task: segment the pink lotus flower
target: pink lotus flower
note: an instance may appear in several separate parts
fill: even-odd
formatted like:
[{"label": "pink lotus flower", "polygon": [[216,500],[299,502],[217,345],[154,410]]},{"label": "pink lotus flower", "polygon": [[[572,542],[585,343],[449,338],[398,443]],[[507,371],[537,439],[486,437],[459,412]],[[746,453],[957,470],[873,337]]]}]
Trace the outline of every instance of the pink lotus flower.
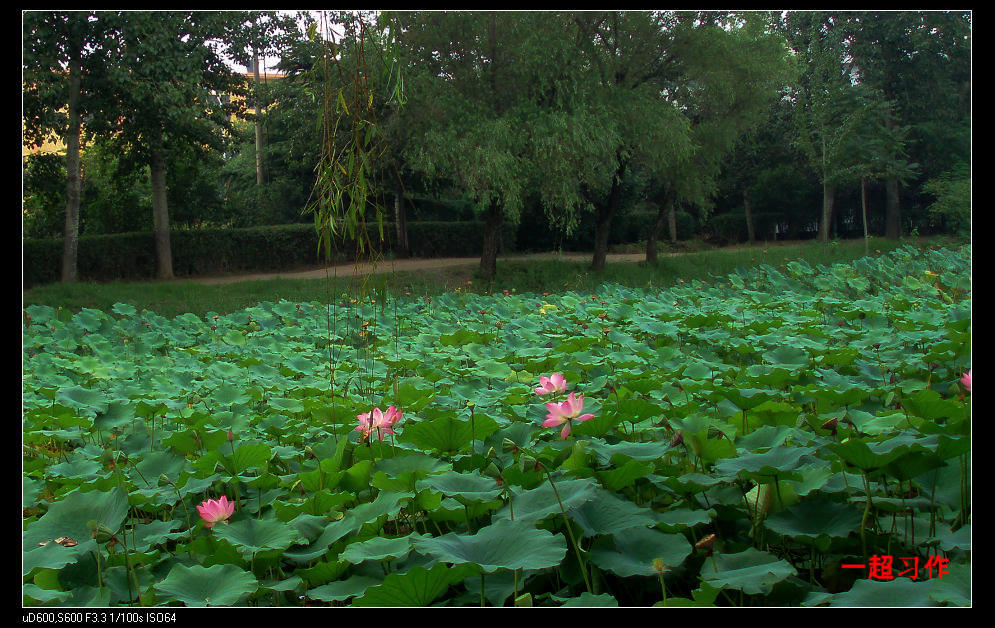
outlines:
[{"label": "pink lotus flower", "polygon": [[967,391],[967,392],[971,392],[971,383],[972,369],[968,369],[970,370],[966,374],[965,372],[960,380],[961,383]]},{"label": "pink lotus flower", "polygon": [[575,421],[583,422],[595,417],[589,413],[581,415],[583,407],[583,395],[578,396],[572,391],[564,402],[551,402],[546,404],[548,412],[547,419],[542,424],[543,427],[554,427],[562,425],[561,438],[565,439],[570,435],[572,422]]},{"label": "pink lotus flower", "polygon": [[545,395],[565,391],[567,385],[564,376],[560,373],[553,373],[550,377],[540,376],[540,386],[534,389],[535,394],[540,395]]},{"label": "pink lotus flower", "polygon": [[371,412],[357,415],[359,425],[354,429],[363,433],[363,439],[369,439],[375,430],[378,440],[383,440],[386,435],[395,433],[392,428],[396,423],[402,419],[402,413],[392,405],[384,412],[378,407],[373,408]]},{"label": "pink lotus flower", "polygon": [[235,504],[228,502],[227,497],[223,495],[219,500],[206,500],[196,507],[200,515],[205,522],[205,527],[211,528],[218,522],[227,522],[234,512]]}]

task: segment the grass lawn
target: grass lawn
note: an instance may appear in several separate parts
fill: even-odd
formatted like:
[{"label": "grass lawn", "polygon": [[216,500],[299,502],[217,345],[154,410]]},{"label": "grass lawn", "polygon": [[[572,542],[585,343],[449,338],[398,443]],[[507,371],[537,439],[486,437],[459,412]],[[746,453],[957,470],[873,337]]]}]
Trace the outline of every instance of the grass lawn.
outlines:
[{"label": "grass lawn", "polygon": [[[475,266],[394,273],[359,278],[258,280],[207,285],[191,280],[170,281],[84,282],[38,286],[22,292],[22,308],[34,304],[61,307],[75,312],[83,308],[107,310],[115,303],[126,303],[170,318],[188,312],[202,317],[210,312],[224,314],[240,310],[262,301],[327,302],[337,298],[351,298],[372,294],[379,289],[397,297],[422,297],[457,291],[485,294],[504,291],[539,292],[588,291],[603,283],[610,282],[631,287],[664,287],[683,281],[708,280],[736,270],[766,264],[777,267],[791,260],[804,260],[813,265],[847,262],[864,256],[865,246],[862,239],[825,243],[814,242],[757,244],[752,247],[740,246],[662,256],[655,266],[644,262],[608,264],[602,272],[591,272],[589,263],[554,260],[499,261],[496,278],[490,282],[482,281]],[[877,256],[909,242],[873,238],[869,243],[870,255]],[[940,245],[943,239],[918,239],[919,246]]]}]

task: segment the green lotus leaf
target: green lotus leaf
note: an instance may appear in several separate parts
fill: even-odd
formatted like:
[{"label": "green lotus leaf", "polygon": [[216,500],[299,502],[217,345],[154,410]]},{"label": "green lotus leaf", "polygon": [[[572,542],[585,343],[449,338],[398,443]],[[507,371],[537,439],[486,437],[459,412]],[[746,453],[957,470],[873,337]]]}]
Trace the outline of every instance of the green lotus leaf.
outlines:
[{"label": "green lotus leaf", "polygon": [[234,474],[239,474],[248,469],[253,468],[265,468],[273,455],[271,448],[266,443],[252,442],[246,442],[235,447],[234,452],[230,457],[231,463],[229,470]]},{"label": "green lotus leaf", "polygon": [[32,606],[28,601],[32,601],[43,604],[48,604],[53,602],[60,604],[68,600],[72,597],[72,592],[49,589],[44,589],[33,583],[27,583],[22,586],[22,594],[25,606]]},{"label": "green lotus leaf", "polygon": [[498,423],[485,415],[474,416],[474,421],[460,419],[450,416],[444,416],[429,420],[418,421],[405,425],[403,433],[398,440],[404,443],[409,443],[421,449],[449,454],[455,453],[468,448],[472,440],[482,440],[499,428]]},{"label": "green lotus leaf", "polygon": [[357,596],[361,596],[371,587],[381,584],[382,580],[364,576],[357,575],[349,578],[316,587],[307,591],[306,596],[312,599],[328,602],[341,601]]},{"label": "green lotus leaf", "polygon": [[204,567],[199,565],[187,566],[176,563],[165,578],[155,585],[156,592],[164,598],[177,600],[188,606],[235,606],[258,588],[258,582],[252,574],[232,564],[223,564]]},{"label": "green lotus leaf", "polygon": [[621,577],[638,576],[656,576],[653,563],[655,559],[661,559],[664,565],[670,568],[678,567],[692,552],[692,546],[682,534],[668,534],[651,528],[635,527],[613,533],[611,546],[605,540],[591,548],[590,554],[592,562],[602,569],[612,572]]},{"label": "green lotus leaf", "polygon": [[778,446],[761,453],[745,452],[734,458],[723,459],[716,463],[716,470],[727,476],[736,476],[742,472],[764,476],[772,476],[776,474],[783,474],[798,468],[806,457],[810,456],[816,451],[816,447]]},{"label": "green lotus leaf", "polygon": [[236,547],[243,556],[249,557],[253,554],[266,550],[273,549],[282,550],[287,548],[299,538],[299,534],[295,528],[287,523],[273,519],[256,519],[248,518],[234,521],[227,524],[216,524],[212,529],[213,533],[220,539],[226,540]]},{"label": "green lotus leaf", "polygon": [[971,606],[972,602],[971,569],[970,565],[960,564],[951,564],[947,573],[941,577],[935,577],[931,579],[932,585],[929,595],[930,599],[949,606]]},{"label": "green lotus leaf", "polygon": [[493,478],[481,476],[479,471],[475,470],[470,473],[460,473],[453,471],[434,475],[418,481],[415,485],[416,490],[430,489],[454,498],[463,503],[481,502],[493,500],[501,494],[503,489],[499,486]]},{"label": "green lotus leaf", "polygon": [[650,527],[655,525],[660,515],[650,509],[641,507],[614,494],[603,490],[598,490],[593,498],[568,511],[570,519],[580,525],[584,532],[584,537],[592,537],[601,534],[614,534],[635,527]]},{"label": "green lotus leaf", "polygon": [[456,566],[452,567],[439,563],[428,569],[418,565],[402,574],[392,573],[387,575],[382,583],[366,588],[362,596],[354,599],[351,605],[359,607],[367,606],[394,607],[420,607],[427,606],[444,594],[450,586],[466,578],[473,569],[467,566]]},{"label": "green lotus leaf", "polygon": [[[68,537],[78,541],[76,548],[64,548],[62,549],[82,551],[86,542],[92,539],[93,529],[87,524],[91,522],[113,532],[117,531],[127,516],[129,504],[127,494],[118,487],[106,492],[74,490],[58,501],[52,504],[42,517],[28,526],[22,537],[22,543],[25,569],[31,562],[38,566],[60,560],[67,554],[49,547],[55,538]],[[45,561],[35,560],[42,555],[28,557],[35,552],[43,551]]]},{"label": "green lotus leaf", "polygon": [[566,510],[573,509],[594,498],[599,489],[593,480],[587,479],[566,480],[561,478],[555,482],[555,489],[547,482],[533,489],[523,491],[512,496],[512,504],[504,507],[494,514],[495,519],[508,519],[512,518],[517,521],[533,523],[553,514],[561,512],[561,505]]},{"label": "green lotus leaf", "polygon": [[802,604],[808,606],[859,607],[912,607],[939,606],[940,603],[930,598],[933,583],[926,580],[916,581],[903,577],[887,581],[880,581],[868,579],[858,579],[849,591],[844,593],[811,595]]},{"label": "green lotus leaf", "polygon": [[618,607],[618,601],[611,595],[606,593],[597,595],[586,592],[583,592],[577,597],[569,599],[560,606],[563,607]]},{"label": "green lotus leaf", "polygon": [[471,534],[450,533],[437,537],[425,537],[415,540],[415,547],[418,551],[431,557],[437,561],[455,564],[471,564],[477,566],[487,574],[500,569],[542,569],[560,564],[566,553],[566,544],[563,536],[538,529],[523,521],[500,520]]},{"label": "green lotus leaf", "polygon": [[740,590],[749,595],[768,595],[773,589],[774,585],[796,575],[796,570],[788,562],[769,553],[751,547],[744,551],[734,554],[715,554],[711,560],[706,560],[701,571],[702,580],[713,587]]},{"label": "green lotus leaf", "polygon": [[411,551],[414,543],[421,535],[414,533],[404,537],[392,538],[374,537],[368,540],[349,544],[340,554],[338,559],[354,564],[370,560],[382,561],[387,560],[403,560]]},{"label": "green lotus leaf", "polygon": [[413,452],[391,458],[386,458],[376,461],[374,468],[385,473],[387,477],[396,478],[406,473],[413,473],[418,477],[442,472],[451,469],[452,465],[432,456],[419,452]]},{"label": "green lotus leaf", "polygon": [[823,537],[844,538],[852,533],[859,534],[862,512],[851,506],[825,497],[818,496],[802,500],[803,501],[780,512],[768,516],[764,522],[766,527],[775,533],[791,537],[796,540],[813,542]]},{"label": "green lotus leaf", "polygon": [[73,386],[69,387],[60,388],[56,396],[56,401],[61,404],[78,412],[87,416],[94,416],[107,411],[109,404],[104,395],[100,390]]},{"label": "green lotus leaf", "polygon": [[648,461],[654,461],[662,457],[671,448],[667,441],[643,442],[633,442],[623,441],[618,443],[610,444],[599,438],[590,438],[589,443],[590,449],[594,452],[601,464],[607,464],[615,459],[615,456],[622,456],[633,460]]}]

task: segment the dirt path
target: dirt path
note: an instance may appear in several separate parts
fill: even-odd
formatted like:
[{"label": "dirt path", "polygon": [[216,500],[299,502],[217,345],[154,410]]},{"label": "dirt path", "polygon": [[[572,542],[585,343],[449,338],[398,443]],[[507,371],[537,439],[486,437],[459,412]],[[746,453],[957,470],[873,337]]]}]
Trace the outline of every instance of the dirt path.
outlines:
[{"label": "dirt path", "polygon": [[[327,271],[329,277],[341,277],[364,276],[371,274],[444,269],[476,266],[481,261],[479,257],[465,257],[386,260],[373,264],[367,262],[359,263],[345,263],[330,267]],[[291,279],[323,279],[327,276],[325,266],[299,271],[284,271],[273,273],[237,274],[184,278],[183,281],[192,281],[204,284],[219,284],[280,278]],[[542,253],[502,256],[498,258],[498,262],[510,260],[555,259],[577,262],[590,262],[592,255],[588,253],[552,253]],[[607,254],[606,263],[626,262],[637,262],[645,259],[645,253]]]},{"label": "dirt path", "polygon": [[[368,262],[358,263],[348,262],[329,267],[327,271],[327,277],[350,277],[411,271],[458,272],[464,276],[481,262],[478,257],[453,257],[441,258],[384,260],[374,264]],[[325,266],[316,266],[311,269],[270,273],[230,274],[183,278],[175,281],[192,281],[204,284],[220,284],[281,278],[292,279],[326,279]],[[592,253],[568,253],[548,252],[546,253],[518,254],[499,256],[498,261],[542,259],[557,259],[574,262],[591,262]],[[713,250],[730,251],[797,245],[807,241],[788,240],[768,242],[762,245],[757,243],[752,246],[745,244],[734,245]],[[606,263],[637,262],[645,260],[645,252],[607,254]],[[691,253],[691,251],[659,252],[659,257],[669,257]]]}]

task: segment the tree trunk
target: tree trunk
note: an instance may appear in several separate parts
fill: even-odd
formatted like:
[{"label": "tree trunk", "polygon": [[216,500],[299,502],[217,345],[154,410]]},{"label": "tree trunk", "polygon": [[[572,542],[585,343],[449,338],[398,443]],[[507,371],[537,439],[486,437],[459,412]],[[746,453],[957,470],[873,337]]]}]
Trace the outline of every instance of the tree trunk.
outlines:
[{"label": "tree trunk", "polygon": [[658,257],[658,252],[657,241],[663,230],[663,224],[667,213],[662,204],[658,209],[658,213],[651,226],[647,236],[646,261],[651,264],[656,264]]},{"label": "tree trunk", "polygon": [[612,218],[621,200],[622,186],[622,180],[627,164],[622,160],[619,164],[612,182],[612,186],[607,201],[604,205],[596,205],[596,226],[594,248],[591,270],[598,271],[603,270],[605,266]]},{"label": "tree trunk", "polygon": [[825,182],[822,189],[824,193],[822,210],[817,237],[818,241],[823,242],[828,242],[829,238],[835,194],[835,187]]},{"label": "tree trunk", "polygon": [[862,208],[863,228],[865,248],[865,256],[869,255],[869,239],[867,219],[867,208],[866,185],[866,177],[861,177],[861,202]]},{"label": "tree trunk", "polygon": [[590,269],[594,271],[599,271],[605,268],[612,217],[615,209],[613,208],[610,203],[604,206],[598,207],[595,213],[596,217],[596,227],[594,245],[594,252]]},{"label": "tree trunk", "polygon": [[156,256],[157,279],[173,279],[167,199],[165,163],[161,147],[154,147],[151,152],[150,162],[154,232]]},{"label": "tree trunk", "polygon": [[260,82],[258,55],[254,48],[253,53],[253,69],[254,83],[256,88],[255,101],[255,113],[256,117],[255,126],[255,153],[257,186],[261,186],[264,182],[264,165],[263,154],[264,150],[263,141],[263,131],[261,122],[259,118],[261,114],[261,101],[258,91]]},{"label": "tree trunk", "polygon": [[752,245],[755,241],[755,233],[752,214],[752,210],[750,200],[749,189],[744,187],[743,192],[743,198],[748,240],[749,244]]},{"label": "tree trunk", "polygon": [[61,282],[73,282],[77,280],[78,241],[79,227],[79,213],[81,190],[80,146],[81,116],[79,111],[81,62],[78,55],[74,55],[69,65],[69,88],[68,111],[69,127],[66,139],[66,167],[67,173],[65,221],[63,237],[64,247],[61,278]]},{"label": "tree trunk", "polygon": [[672,194],[664,192],[663,194],[657,196],[658,206],[658,213],[651,226],[647,236],[646,261],[652,264],[656,264],[658,257],[658,250],[657,243],[663,232],[664,224],[674,212],[674,198]]},{"label": "tree trunk", "polygon": [[898,240],[902,234],[901,223],[900,198],[898,180],[891,178],[886,181],[886,214],[885,237],[892,240]]},{"label": "tree trunk", "polygon": [[395,252],[399,258],[407,258],[411,256],[406,221],[406,214],[404,204],[403,187],[399,173],[395,173],[394,182],[394,217],[396,236],[396,247]]},{"label": "tree trunk", "polygon": [[485,213],[485,227],[483,245],[480,266],[485,280],[492,280],[496,274],[496,259],[501,246],[501,228],[503,221],[503,213],[497,201],[493,200],[489,208]]}]

